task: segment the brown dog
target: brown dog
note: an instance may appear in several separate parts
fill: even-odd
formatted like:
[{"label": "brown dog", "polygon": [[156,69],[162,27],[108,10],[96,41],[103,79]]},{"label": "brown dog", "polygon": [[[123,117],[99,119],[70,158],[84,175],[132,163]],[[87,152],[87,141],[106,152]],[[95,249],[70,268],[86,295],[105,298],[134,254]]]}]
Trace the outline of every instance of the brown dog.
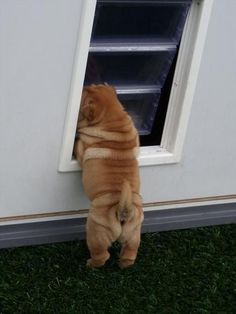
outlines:
[{"label": "brown dog", "polygon": [[75,142],[74,153],[82,168],[82,179],[85,191],[91,202],[91,206],[88,217],[86,226],[87,234],[87,244],[92,258],[88,260],[87,265],[94,267],[99,267],[103,265],[109,257],[108,249],[112,242],[117,240],[122,244],[122,249],[120,255],[120,267],[126,267],[132,265],[135,261],[140,242],[140,231],[143,218],[142,202],[139,194],[140,186],[139,170],[136,158],[139,144],[138,134],[131,119],[124,109],[118,99],[114,88],[108,85],[92,85],[83,89],[81,105],[78,123],[78,130],[81,137]]}]

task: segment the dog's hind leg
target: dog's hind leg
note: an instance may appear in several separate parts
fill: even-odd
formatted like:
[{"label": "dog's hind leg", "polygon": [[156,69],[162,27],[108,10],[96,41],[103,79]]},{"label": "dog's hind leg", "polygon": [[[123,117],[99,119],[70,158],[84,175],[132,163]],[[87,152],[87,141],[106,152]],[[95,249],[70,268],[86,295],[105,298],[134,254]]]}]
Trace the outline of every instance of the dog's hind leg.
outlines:
[{"label": "dog's hind leg", "polygon": [[140,245],[140,236],[141,224],[140,226],[136,227],[134,231],[133,230],[132,235],[129,239],[129,237],[121,242],[122,246],[122,247],[120,255],[120,260],[119,264],[120,268],[125,268],[134,264],[137,255],[138,249]]},{"label": "dog's hind leg", "polygon": [[92,267],[99,267],[103,266],[110,256],[108,249],[112,242],[110,235],[110,231],[105,228],[104,226],[96,224],[96,223],[88,217],[87,224],[87,245],[89,249],[91,257],[91,258],[87,260],[87,266]]}]

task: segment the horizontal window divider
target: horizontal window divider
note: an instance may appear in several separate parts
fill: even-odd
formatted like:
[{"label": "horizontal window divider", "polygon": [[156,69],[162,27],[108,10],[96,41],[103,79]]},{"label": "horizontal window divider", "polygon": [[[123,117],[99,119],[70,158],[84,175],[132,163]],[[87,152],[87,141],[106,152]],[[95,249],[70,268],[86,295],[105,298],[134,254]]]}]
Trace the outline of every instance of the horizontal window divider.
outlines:
[{"label": "horizontal window divider", "polygon": [[114,85],[114,86],[116,90],[117,94],[121,95],[124,94],[145,94],[156,93],[160,93],[161,91],[161,86],[157,85],[149,85],[145,86],[145,85],[125,86]]},{"label": "horizontal window divider", "polygon": [[112,3],[120,4],[118,3],[133,4],[137,4],[141,3],[142,5],[147,4],[181,4],[185,4],[190,2],[192,0],[145,0],[145,3],[144,0],[99,0],[99,3],[107,3],[114,4]]},{"label": "horizontal window divider", "polygon": [[117,52],[155,52],[170,51],[174,51],[178,48],[176,43],[155,43],[151,42],[139,43],[120,43],[116,42],[104,43],[95,43],[95,42],[90,45],[89,51],[92,52],[98,53]]}]

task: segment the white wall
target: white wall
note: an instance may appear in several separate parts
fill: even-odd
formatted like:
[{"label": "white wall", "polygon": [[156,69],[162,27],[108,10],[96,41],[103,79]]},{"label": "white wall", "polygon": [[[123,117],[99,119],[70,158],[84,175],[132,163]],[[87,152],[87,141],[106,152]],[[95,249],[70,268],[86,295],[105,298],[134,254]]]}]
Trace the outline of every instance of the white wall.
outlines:
[{"label": "white wall", "polygon": [[[67,106],[74,55],[80,19],[81,1],[75,0],[13,0],[9,1],[0,1],[0,218],[3,217],[75,210],[89,207],[81,186],[80,173],[57,173],[58,165],[64,128],[64,122]],[[215,0],[202,61],[181,163],[173,165],[162,165],[155,167],[145,167],[141,169],[143,198],[145,202],[150,202],[222,195],[236,194],[236,172],[235,168],[236,152],[236,61],[236,43],[234,39],[236,32],[236,0]]]}]

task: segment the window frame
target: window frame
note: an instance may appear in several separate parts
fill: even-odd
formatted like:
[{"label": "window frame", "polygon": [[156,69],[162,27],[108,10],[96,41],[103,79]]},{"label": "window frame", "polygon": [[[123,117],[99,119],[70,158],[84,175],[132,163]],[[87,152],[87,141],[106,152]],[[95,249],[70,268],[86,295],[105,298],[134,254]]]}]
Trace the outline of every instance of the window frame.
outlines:
[{"label": "window frame", "polygon": [[[162,137],[160,145],[152,146],[141,146],[138,160],[140,166],[154,166],[165,164],[171,164],[180,162],[182,155],[186,133],[199,71],[202,56],[213,3],[214,0],[193,0],[184,28],[180,45],[169,100]],[[76,51],[75,55],[68,106],[66,115],[62,145],[58,170],[62,172],[79,171],[80,169],[78,162],[72,159],[72,154],[76,129],[77,120],[80,106],[80,100],[83,86],[86,67],[95,12],[96,4],[97,0],[85,0],[83,4]]]}]

